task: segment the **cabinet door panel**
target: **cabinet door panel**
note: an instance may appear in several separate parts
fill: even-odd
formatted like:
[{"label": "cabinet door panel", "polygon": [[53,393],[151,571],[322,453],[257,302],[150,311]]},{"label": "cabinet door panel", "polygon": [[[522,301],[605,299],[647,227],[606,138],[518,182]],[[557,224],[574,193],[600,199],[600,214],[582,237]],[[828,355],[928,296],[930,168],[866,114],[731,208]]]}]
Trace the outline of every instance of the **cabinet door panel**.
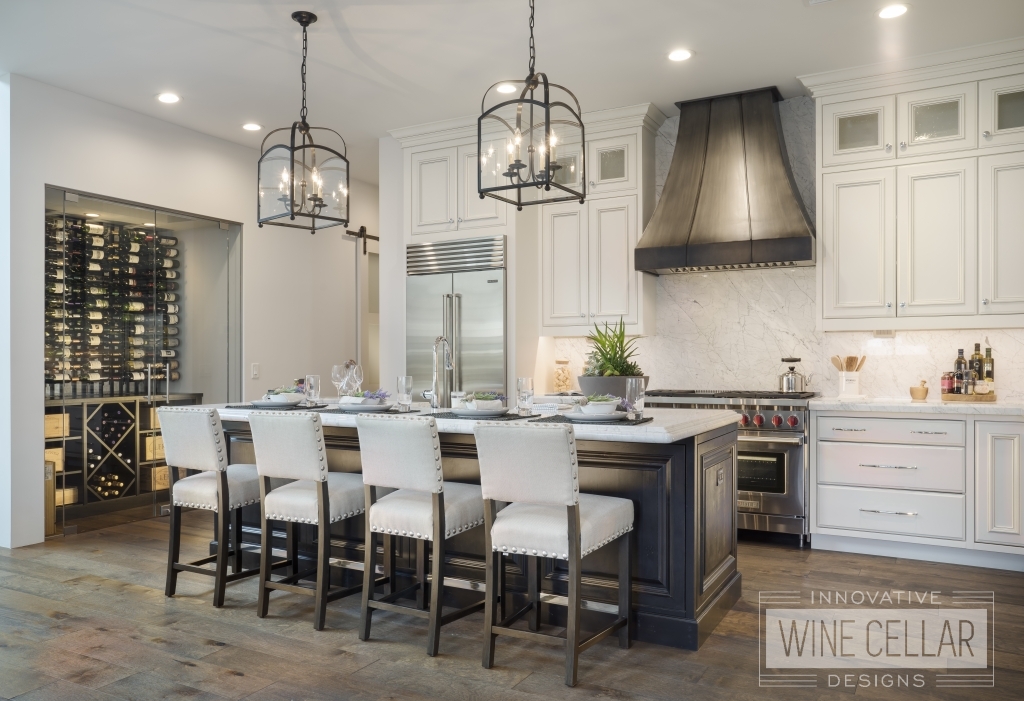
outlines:
[{"label": "cabinet door panel", "polygon": [[827,104],[822,107],[822,161],[824,166],[896,158],[893,144],[895,133],[895,98],[891,96]]},{"label": "cabinet door panel", "polygon": [[897,118],[898,158],[938,152],[975,148],[977,144],[977,83],[972,82],[905,93],[897,96]]},{"label": "cabinet door panel", "polygon": [[586,164],[586,176],[589,183],[588,196],[625,190],[635,190],[638,185],[637,173],[639,158],[636,134],[625,135],[594,140],[588,143],[589,158]]},{"label": "cabinet door panel", "polygon": [[1019,143],[1024,143],[1024,73],[979,82],[979,97],[978,144],[981,148]]},{"label": "cabinet door panel", "polygon": [[898,282],[899,316],[915,316],[973,314],[977,311],[977,236],[976,221],[977,161],[972,158],[900,167],[897,172],[899,211],[897,229],[899,278]]},{"label": "cabinet door panel", "polygon": [[882,318],[895,316],[894,300],[896,283],[895,252],[895,168],[884,168],[848,173],[827,174],[823,177],[822,214],[823,315],[827,318],[861,317]]},{"label": "cabinet door panel", "polygon": [[1024,495],[1021,476],[1022,451],[1024,447],[1024,423],[1014,422],[976,422],[976,517],[975,540],[979,542],[1024,546],[1024,529],[1022,525],[1022,511],[1024,507]]},{"label": "cabinet door panel", "polygon": [[980,292],[982,299],[979,309],[982,314],[1024,313],[1024,247],[1024,153],[1013,153],[979,158],[979,230],[981,257],[980,272]]},{"label": "cabinet door panel", "polygon": [[621,317],[626,324],[637,324],[637,274],[633,266],[633,254],[636,242],[636,196],[629,196],[591,201],[589,205],[590,292],[590,317],[593,322],[617,323]]},{"label": "cabinet door panel", "polygon": [[588,251],[587,210],[576,203],[542,205],[541,257],[543,322],[545,326],[569,326],[587,323],[588,301]]},{"label": "cabinet door panel", "polygon": [[[475,145],[458,147],[458,229],[470,229],[504,225],[506,221],[506,204],[491,197],[480,198],[477,187],[477,172],[478,156],[477,149]],[[484,187],[492,187],[500,184],[501,177],[493,163],[485,163],[480,174]]]},{"label": "cabinet door panel", "polygon": [[457,149],[453,147],[411,154],[412,234],[418,234],[456,230],[456,191]]}]

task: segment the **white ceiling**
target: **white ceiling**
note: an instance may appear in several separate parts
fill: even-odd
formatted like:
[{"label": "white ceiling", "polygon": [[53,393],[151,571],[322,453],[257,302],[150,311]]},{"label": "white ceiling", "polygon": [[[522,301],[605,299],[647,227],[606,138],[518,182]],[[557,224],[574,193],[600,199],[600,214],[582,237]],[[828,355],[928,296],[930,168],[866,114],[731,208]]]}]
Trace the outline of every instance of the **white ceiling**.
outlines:
[{"label": "white ceiling", "polygon": [[[0,0],[0,73],[13,72],[257,149],[264,133],[245,133],[240,125],[251,120],[270,127],[289,125],[298,116],[300,32],[289,16],[296,9],[310,9],[320,16],[310,30],[308,79],[310,122],[338,129],[349,142],[353,178],[377,182],[377,139],[390,129],[477,113],[483,91],[496,80],[523,77],[527,71],[527,0],[305,0]],[[651,101],[671,116],[674,101],[775,84],[786,97],[802,92],[796,76],[1024,36],[1024,0],[910,0],[911,11],[898,20],[881,20],[875,16],[883,0],[537,0],[537,68],[575,92],[586,111]],[[695,51],[693,58],[680,64],[667,61],[667,52],[679,46]],[[170,107],[154,100],[159,91],[176,91],[183,101]]]}]

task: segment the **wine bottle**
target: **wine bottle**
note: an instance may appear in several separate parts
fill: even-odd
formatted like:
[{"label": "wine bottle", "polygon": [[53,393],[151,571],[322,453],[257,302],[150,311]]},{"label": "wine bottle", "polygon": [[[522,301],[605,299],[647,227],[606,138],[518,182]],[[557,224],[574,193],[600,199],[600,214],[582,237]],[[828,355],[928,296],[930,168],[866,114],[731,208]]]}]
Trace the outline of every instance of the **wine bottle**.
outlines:
[{"label": "wine bottle", "polygon": [[172,247],[178,245],[178,239],[174,237],[164,236],[162,235],[157,238],[156,242],[159,246]]},{"label": "wine bottle", "polygon": [[958,349],[958,356],[954,362],[954,385],[953,394],[960,394],[964,393],[964,383],[968,370],[967,362],[965,358],[963,349]]},{"label": "wine bottle", "polygon": [[162,268],[167,268],[176,269],[180,267],[180,261],[173,258],[157,258],[157,267]]},{"label": "wine bottle", "polygon": [[171,280],[179,278],[180,273],[176,270],[162,269],[163,268],[155,270],[155,276],[159,279],[166,279]]},{"label": "wine bottle", "polygon": [[994,361],[991,348],[986,348],[983,362],[982,371],[983,379],[992,386],[994,392]]},{"label": "wine bottle", "polygon": [[969,362],[969,369],[973,376],[971,379],[979,380],[983,378],[983,370],[984,358],[981,353],[981,343],[975,343],[974,352],[971,356]]},{"label": "wine bottle", "polygon": [[62,283],[51,283],[46,286],[46,291],[51,294],[58,295],[63,295],[65,291],[65,285]]}]

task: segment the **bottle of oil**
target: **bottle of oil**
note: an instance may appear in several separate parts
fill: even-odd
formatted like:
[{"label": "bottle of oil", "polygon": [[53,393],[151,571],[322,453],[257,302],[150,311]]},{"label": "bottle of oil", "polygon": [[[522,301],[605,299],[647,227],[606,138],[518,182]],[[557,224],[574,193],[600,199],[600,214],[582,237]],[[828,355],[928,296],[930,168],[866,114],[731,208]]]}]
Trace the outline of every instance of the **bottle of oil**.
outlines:
[{"label": "bottle of oil", "polygon": [[958,349],[958,356],[954,363],[954,384],[953,393],[958,394],[964,393],[964,380],[967,379],[968,369],[968,365],[964,355],[964,349]]},{"label": "bottle of oil", "polygon": [[986,383],[990,385],[992,391],[995,392],[994,379],[994,360],[992,357],[992,348],[986,348],[985,352],[985,356],[983,360],[983,367],[982,376]]},{"label": "bottle of oil", "polygon": [[981,343],[975,343],[974,352],[970,358],[969,363],[969,368],[973,374],[973,379],[978,380],[983,380],[983,370],[984,358],[981,353]]}]

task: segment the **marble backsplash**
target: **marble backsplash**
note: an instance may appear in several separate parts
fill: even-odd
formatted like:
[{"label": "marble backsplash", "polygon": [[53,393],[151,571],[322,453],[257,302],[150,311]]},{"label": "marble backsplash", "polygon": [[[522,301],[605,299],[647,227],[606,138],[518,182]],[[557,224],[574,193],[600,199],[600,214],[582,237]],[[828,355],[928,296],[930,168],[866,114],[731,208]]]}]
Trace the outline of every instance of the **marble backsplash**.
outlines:
[{"label": "marble backsplash", "polygon": [[[862,392],[871,397],[909,397],[908,388],[923,379],[933,388],[928,400],[938,400],[940,374],[952,367],[958,347],[970,354],[976,341],[993,349],[999,398],[1024,400],[1024,329],[897,332],[895,338],[875,338],[872,332],[820,332],[815,329],[815,268],[806,268],[664,275],[657,279],[656,335],[638,339],[638,360],[654,388],[721,389],[777,389],[777,375],[784,371],[781,357],[801,357],[801,371],[811,375],[810,389],[830,397],[838,392],[838,374],[828,359],[833,355],[868,355],[861,376]],[[814,112],[811,98],[794,98],[779,105],[784,136],[796,183],[813,219],[814,187]],[[659,197],[668,170],[678,126],[678,117],[666,121],[656,139],[656,192]],[[581,373],[589,347],[585,338],[558,338],[553,346],[556,357],[569,359],[574,377]]]}]

